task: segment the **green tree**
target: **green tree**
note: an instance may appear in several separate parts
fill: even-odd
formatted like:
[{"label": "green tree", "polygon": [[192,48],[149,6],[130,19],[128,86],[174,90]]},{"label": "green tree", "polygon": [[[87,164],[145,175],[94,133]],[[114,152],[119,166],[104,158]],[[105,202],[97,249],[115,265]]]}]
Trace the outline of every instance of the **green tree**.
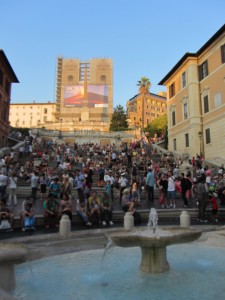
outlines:
[{"label": "green tree", "polygon": [[148,126],[146,129],[147,132],[149,132],[149,137],[151,138],[155,136],[156,133],[159,138],[160,136],[166,138],[167,132],[167,114],[163,115],[154,119]]},{"label": "green tree", "polygon": [[139,89],[140,93],[144,93],[149,92],[149,88],[151,87],[151,83],[149,79],[150,78],[145,77],[141,77],[141,79],[137,82],[137,86],[139,86]]},{"label": "green tree", "polygon": [[127,115],[124,109],[121,105],[118,105],[114,110],[111,121],[110,126],[110,131],[120,131],[127,130],[128,128]]}]

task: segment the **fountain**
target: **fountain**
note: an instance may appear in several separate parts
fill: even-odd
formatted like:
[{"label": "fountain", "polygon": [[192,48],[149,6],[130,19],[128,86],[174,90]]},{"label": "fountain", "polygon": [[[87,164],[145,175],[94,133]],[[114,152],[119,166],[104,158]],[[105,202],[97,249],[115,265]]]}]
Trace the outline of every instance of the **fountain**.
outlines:
[{"label": "fountain", "polygon": [[[187,228],[179,228],[161,229],[157,228],[158,216],[156,210],[152,207],[149,216],[149,220],[147,229],[137,230],[128,233],[124,231],[113,233],[109,235],[113,242],[116,246],[125,247],[140,247],[142,254],[140,269],[142,272],[151,273],[160,273],[168,271],[169,267],[169,264],[167,260],[166,249],[168,245],[191,242],[197,239],[201,236],[201,231],[197,230],[191,230]],[[153,230],[150,230],[152,225]]]}]

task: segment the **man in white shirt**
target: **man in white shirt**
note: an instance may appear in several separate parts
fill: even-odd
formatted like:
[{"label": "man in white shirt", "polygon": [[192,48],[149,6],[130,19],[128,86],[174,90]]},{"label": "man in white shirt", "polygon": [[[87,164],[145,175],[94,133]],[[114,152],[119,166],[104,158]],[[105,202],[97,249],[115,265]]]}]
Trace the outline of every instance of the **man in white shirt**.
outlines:
[{"label": "man in white shirt", "polygon": [[36,172],[34,172],[31,176],[30,180],[27,180],[31,182],[31,187],[32,193],[31,191],[31,196],[34,202],[36,200],[37,188],[38,188],[39,180],[38,173]]},{"label": "man in white shirt", "polygon": [[8,181],[8,176],[4,175],[2,169],[0,171],[0,195],[1,199],[2,199],[6,192],[6,188]]},{"label": "man in white shirt", "polygon": [[126,188],[128,184],[128,181],[126,177],[125,178],[125,173],[122,173],[120,178],[118,182],[119,182],[120,188],[120,204],[122,199],[123,193],[123,192]]}]

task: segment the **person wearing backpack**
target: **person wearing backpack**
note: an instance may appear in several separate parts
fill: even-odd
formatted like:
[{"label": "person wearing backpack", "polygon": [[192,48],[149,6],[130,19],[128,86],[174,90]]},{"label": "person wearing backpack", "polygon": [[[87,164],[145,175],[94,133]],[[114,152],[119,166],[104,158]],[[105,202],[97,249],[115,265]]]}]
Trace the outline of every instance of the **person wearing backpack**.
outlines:
[{"label": "person wearing backpack", "polygon": [[187,178],[185,178],[184,173],[181,173],[180,175],[180,179],[181,193],[184,204],[183,207],[186,208],[188,207],[188,201],[186,197],[186,193],[188,188],[187,187]]},{"label": "person wearing backpack", "polygon": [[187,173],[186,178],[186,185],[187,187],[186,196],[188,203],[189,206],[191,204],[191,200],[190,200],[192,195],[192,191],[193,181],[191,177],[191,173]]}]

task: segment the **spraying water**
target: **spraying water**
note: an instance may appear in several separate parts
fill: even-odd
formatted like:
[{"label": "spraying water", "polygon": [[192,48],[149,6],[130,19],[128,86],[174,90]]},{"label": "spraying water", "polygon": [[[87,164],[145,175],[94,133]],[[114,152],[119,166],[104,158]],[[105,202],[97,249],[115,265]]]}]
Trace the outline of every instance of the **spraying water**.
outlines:
[{"label": "spraying water", "polygon": [[151,208],[149,215],[149,218],[147,226],[149,230],[152,226],[153,230],[153,234],[154,233],[156,232],[156,228],[158,224],[158,215],[155,208]]}]

